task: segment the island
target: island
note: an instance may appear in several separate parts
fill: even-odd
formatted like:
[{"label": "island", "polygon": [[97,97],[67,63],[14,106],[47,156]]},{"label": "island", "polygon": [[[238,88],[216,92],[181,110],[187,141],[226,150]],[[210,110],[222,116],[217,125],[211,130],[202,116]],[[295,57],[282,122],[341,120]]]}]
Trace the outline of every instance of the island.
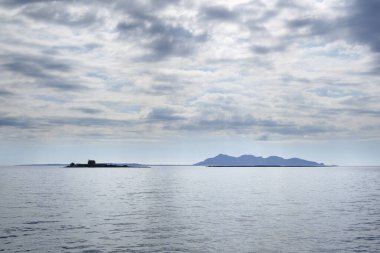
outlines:
[{"label": "island", "polygon": [[88,160],[88,164],[74,163],[73,162],[66,166],[67,167],[86,167],[86,168],[90,167],[94,168],[97,167],[121,167],[138,168],[148,168],[150,167],[145,165],[132,163],[133,164],[126,164],[108,163],[96,163],[96,161],[94,160]]},{"label": "island", "polygon": [[209,158],[201,162],[194,164],[194,166],[222,167],[328,167],[324,164],[306,160],[298,158],[285,159],[281,157],[275,156],[270,156],[266,158],[262,157],[258,157],[253,155],[244,155],[237,157],[235,157],[223,154],[220,154],[212,158]]}]

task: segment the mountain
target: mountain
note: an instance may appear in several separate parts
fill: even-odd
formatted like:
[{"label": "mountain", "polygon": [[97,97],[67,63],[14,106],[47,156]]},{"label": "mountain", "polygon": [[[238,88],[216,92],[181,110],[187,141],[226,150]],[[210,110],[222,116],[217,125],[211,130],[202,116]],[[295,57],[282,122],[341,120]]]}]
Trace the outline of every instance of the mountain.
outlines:
[{"label": "mountain", "polygon": [[266,158],[253,156],[254,155],[243,155],[239,157],[235,157],[222,154],[220,154],[215,157],[207,159],[201,162],[195,164],[193,165],[200,166],[259,166],[294,166],[317,167],[326,166],[322,163],[318,163],[297,158],[285,159],[281,157],[275,156],[271,156]]}]

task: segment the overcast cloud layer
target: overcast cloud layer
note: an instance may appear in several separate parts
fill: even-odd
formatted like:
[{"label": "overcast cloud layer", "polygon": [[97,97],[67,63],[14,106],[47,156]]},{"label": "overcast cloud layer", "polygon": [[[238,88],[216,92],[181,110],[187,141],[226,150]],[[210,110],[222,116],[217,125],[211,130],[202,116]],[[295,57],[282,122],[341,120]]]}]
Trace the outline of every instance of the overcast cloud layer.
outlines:
[{"label": "overcast cloud layer", "polygon": [[126,140],[189,136],[242,136],[258,140],[280,140],[379,139],[380,135],[380,28],[380,0],[334,0],[266,1],[254,0],[218,1],[182,0],[96,1],[0,0],[0,134],[4,140],[86,138],[96,138],[102,140]]}]

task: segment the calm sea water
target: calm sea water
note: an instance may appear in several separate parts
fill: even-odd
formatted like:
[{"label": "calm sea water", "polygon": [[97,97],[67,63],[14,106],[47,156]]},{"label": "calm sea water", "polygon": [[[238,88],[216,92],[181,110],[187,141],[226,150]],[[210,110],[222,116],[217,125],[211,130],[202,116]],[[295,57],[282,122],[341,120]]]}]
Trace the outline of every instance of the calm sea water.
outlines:
[{"label": "calm sea water", "polygon": [[218,252],[380,252],[380,168],[372,167],[298,168],[220,168],[186,167],[118,168],[2,167],[0,168],[0,251],[7,252]]}]

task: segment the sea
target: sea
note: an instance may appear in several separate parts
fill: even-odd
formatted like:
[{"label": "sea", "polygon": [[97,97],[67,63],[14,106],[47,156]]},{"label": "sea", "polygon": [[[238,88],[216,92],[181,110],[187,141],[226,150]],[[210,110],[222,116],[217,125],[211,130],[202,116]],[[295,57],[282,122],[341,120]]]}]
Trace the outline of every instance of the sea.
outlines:
[{"label": "sea", "polygon": [[0,252],[168,252],[380,252],[380,167],[288,167],[241,167],[219,168],[184,166],[155,166],[148,168],[67,168],[56,166],[0,167]]}]

